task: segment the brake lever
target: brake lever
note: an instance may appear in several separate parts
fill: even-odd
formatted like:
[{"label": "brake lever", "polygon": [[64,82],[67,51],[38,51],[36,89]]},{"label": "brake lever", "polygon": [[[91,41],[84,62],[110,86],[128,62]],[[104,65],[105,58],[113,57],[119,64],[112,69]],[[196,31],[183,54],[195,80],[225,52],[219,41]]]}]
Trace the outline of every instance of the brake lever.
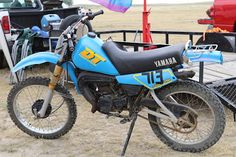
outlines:
[{"label": "brake lever", "polygon": [[81,21],[84,25],[86,23],[89,18],[89,16],[87,15],[83,17],[82,17]]}]

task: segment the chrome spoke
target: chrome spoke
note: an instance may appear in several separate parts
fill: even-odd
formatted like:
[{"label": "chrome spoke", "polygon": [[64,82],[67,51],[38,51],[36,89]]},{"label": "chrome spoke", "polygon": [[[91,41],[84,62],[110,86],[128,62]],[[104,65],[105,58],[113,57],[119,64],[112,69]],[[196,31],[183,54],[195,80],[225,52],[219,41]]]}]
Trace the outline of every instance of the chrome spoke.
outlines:
[{"label": "chrome spoke", "polygon": [[181,116],[183,122],[178,124],[178,123],[174,124],[165,120],[157,119],[161,125],[159,125],[161,130],[170,138],[175,141],[177,141],[184,144],[189,144],[198,143],[205,139],[206,139],[211,135],[212,129],[214,126],[214,118],[215,116],[209,104],[201,98],[198,96],[192,93],[188,92],[175,92],[177,93],[172,93],[166,96],[166,97],[165,101],[169,100],[169,101],[177,103],[180,103],[181,105],[185,105],[190,107],[198,113],[198,117],[196,119],[196,123],[192,120],[191,116],[191,112],[189,112],[183,113],[185,114]]}]

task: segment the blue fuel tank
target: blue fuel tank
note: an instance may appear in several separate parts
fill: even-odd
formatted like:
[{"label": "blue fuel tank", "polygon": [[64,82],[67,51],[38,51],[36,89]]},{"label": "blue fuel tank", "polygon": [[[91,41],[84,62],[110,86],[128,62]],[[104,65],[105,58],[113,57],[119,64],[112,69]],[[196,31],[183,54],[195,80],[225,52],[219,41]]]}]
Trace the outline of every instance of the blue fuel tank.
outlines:
[{"label": "blue fuel tank", "polygon": [[107,56],[103,49],[102,50],[103,41],[100,39],[94,34],[89,34],[84,36],[77,42],[74,52],[72,54],[72,60],[76,67],[82,70],[100,73],[110,75],[117,76],[120,74]]}]

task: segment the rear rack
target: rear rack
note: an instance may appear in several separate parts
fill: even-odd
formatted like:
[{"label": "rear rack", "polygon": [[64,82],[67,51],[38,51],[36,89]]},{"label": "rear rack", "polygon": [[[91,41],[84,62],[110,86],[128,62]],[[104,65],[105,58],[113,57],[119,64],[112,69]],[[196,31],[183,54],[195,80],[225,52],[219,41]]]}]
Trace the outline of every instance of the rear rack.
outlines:
[{"label": "rear rack", "polygon": [[214,44],[210,44],[212,45],[196,45],[192,46],[190,50],[195,51],[201,52],[212,51],[216,51],[218,47],[218,45]]}]

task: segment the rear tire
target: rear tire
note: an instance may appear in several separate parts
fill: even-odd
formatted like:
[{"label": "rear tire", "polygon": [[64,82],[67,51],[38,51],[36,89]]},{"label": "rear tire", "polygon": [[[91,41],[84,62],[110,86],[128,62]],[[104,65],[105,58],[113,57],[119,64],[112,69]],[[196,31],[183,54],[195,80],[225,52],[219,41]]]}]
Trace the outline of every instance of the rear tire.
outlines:
[{"label": "rear tire", "polygon": [[[8,67],[8,64],[4,54],[3,50],[0,50],[0,69]],[[12,49],[12,45],[13,47],[14,43],[13,41],[8,41],[8,46],[10,54],[8,55],[11,55]]]},{"label": "rear tire", "polygon": [[5,57],[3,51],[0,51],[0,69],[4,68],[4,63]]},{"label": "rear tire", "polygon": [[8,66],[7,61],[6,62],[5,56],[2,50],[0,50],[0,69],[6,68]]},{"label": "rear tire", "polygon": [[[175,131],[169,131],[172,130],[162,125],[168,125],[168,123],[164,123],[164,120],[160,120],[160,119],[152,115],[147,115],[150,121],[150,125],[153,131],[160,140],[167,145],[173,149],[178,151],[187,152],[199,152],[207,149],[215,144],[219,140],[222,135],[224,131],[225,125],[225,115],[223,106],[217,96],[211,92],[208,88],[195,82],[191,81],[180,81],[176,83],[168,86],[156,91],[157,96],[162,100],[164,100],[169,96],[172,96],[168,98],[173,98],[172,93],[174,97],[174,95],[180,93],[193,93],[193,97],[189,98],[181,96],[176,100],[181,101],[183,105],[186,102],[188,106],[197,111],[198,115],[196,124],[196,128],[193,127],[193,131],[187,133],[188,129],[187,127],[182,130],[187,130],[186,132],[182,133]],[[205,131],[203,137],[198,138],[194,139],[194,136],[198,136],[198,130],[202,129],[210,130],[209,133],[205,135]],[[211,129],[205,129],[204,123],[211,124],[207,121],[210,116],[213,122]],[[209,112],[205,109],[201,110],[200,109],[202,105],[208,105],[210,110],[215,115],[211,117]],[[190,101],[191,102],[191,106],[185,101]],[[174,125],[178,127],[179,124],[172,124],[174,129]],[[186,136],[190,136],[185,141],[184,140]],[[195,96],[201,99],[197,100],[194,96]],[[151,122],[152,121],[158,123],[158,125]],[[157,110],[156,108],[151,110]],[[190,99],[192,100],[185,100]],[[206,104],[203,103],[206,102]]]},{"label": "rear tire", "polygon": [[196,41],[196,45],[202,45],[217,44],[218,46],[217,50],[222,51],[230,52],[234,52],[235,48],[234,43],[234,37],[228,36],[228,37],[218,33],[206,33],[205,40],[203,40],[203,36],[199,38],[197,42]]}]

